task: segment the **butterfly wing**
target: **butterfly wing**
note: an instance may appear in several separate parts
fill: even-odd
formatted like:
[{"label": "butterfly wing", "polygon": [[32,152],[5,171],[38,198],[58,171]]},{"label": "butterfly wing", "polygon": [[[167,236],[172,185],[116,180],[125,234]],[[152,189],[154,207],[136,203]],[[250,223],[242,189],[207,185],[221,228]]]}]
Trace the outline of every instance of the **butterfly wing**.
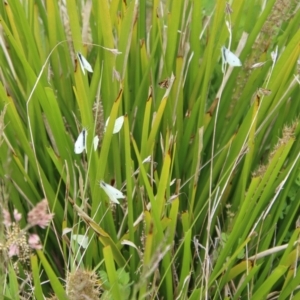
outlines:
[{"label": "butterfly wing", "polygon": [[81,235],[73,234],[72,236],[72,240],[76,241],[79,245],[80,246],[85,249],[87,248],[88,244],[89,240],[88,242],[88,237],[85,235]]},{"label": "butterfly wing", "polygon": [[113,134],[118,133],[121,129],[123,125],[124,121],[124,116],[120,116],[122,117],[117,118],[115,121],[113,132]]},{"label": "butterfly wing", "polygon": [[93,140],[94,151],[96,151],[99,143],[99,137],[96,135]]},{"label": "butterfly wing", "polygon": [[119,204],[120,204],[118,200],[119,199],[121,199],[125,198],[125,195],[120,191],[110,185],[105,183],[104,181],[100,181],[100,186],[105,192],[112,202]]},{"label": "butterfly wing", "polygon": [[84,56],[79,52],[77,54],[81,68],[84,74],[85,74],[85,70],[87,70],[87,71],[92,73],[93,71],[93,70],[91,66]]},{"label": "butterfly wing", "polygon": [[223,48],[225,59],[225,61],[231,66],[242,66],[242,64],[239,58],[233,53],[229,50],[224,47],[226,49],[224,50]]},{"label": "butterfly wing", "polygon": [[86,148],[86,139],[87,133],[86,129],[83,129],[79,135],[76,141],[74,146],[74,150],[75,154],[81,154]]},{"label": "butterfly wing", "polygon": [[[113,130],[113,134],[118,133],[121,129],[123,125],[124,121],[124,116],[122,116],[118,118],[115,121],[115,122]],[[104,131],[106,131],[109,121],[110,117],[108,117],[108,119],[106,121]]]}]

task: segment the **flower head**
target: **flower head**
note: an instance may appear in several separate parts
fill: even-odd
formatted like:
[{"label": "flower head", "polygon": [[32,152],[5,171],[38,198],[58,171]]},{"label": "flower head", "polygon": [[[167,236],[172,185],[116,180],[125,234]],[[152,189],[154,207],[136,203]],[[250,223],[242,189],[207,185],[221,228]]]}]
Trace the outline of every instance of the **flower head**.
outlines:
[{"label": "flower head", "polygon": [[19,248],[17,244],[15,243],[13,243],[9,246],[8,251],[8,256],[11,257],[16,256],[14,255],[18,256],[19,254]]},{"label": "flower head", "polygon": [[16,210],[15,208],[13,213],[15,221],[18,222],[20,221],[22,217],[21,213],[19,213],[17,209]]},{"label": "flower head", "polygon": [[28,243],[31,248],[34,249],[42,249],[42,245],[40,244],[40,240],[38,235],[36,234],[31,234],[28,239]]},{"label": "flower head", "polygon": [[9,211],[5,209],[4,208],[2,213],[3,215],[3,224],[7,227],[11,226],[12,222],[11,221],[11,217]]},{"label": "flower head", "polygon": [[48,226],[54,215],[55,214],[50,213],[49,215],[47,210],[48,206],[48,203],[46,199],[44,199],[40,202],[28,213],[27,218],[28,223],[32,226],[38,225],[39,226],[42,228],[44,228]]}]

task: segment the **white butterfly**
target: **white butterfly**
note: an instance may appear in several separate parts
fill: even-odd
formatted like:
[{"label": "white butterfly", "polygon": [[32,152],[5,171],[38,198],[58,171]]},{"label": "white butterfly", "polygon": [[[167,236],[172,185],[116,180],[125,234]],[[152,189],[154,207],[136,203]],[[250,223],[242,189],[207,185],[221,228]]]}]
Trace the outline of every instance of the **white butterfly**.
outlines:
[{"label": "white butterfly", "polygon": [[264,62],[259,62],[252,65],[251,68],[252,69],[258,68],[262,66],[266,63],[266,61]]},{"label": "white butterfly", "polygon": [[72,240],[76,241],[79,245],[81,247],[85,249],[87,248],[89,240],[88,242],[88,236],[84,235],[80,235],[74,234],[72,236]]},{"label": "white butterfly", "polygon": [[[121,129],[123,125],[124,121],[124,116],[120,116],[122,117],[117,118],[115,121],[113,132],[113,134],[118,133]],[[108,119],[106,121],[104,131],[105,132],[109,122],[110,117],[108,117]]]},{"label": "white butterfly", "polygon": [[92,73],[93,71],[92,67],[91,66],[84,56],[79,52],[77,52],[78,59],[83,73],[85,76],[85,70],[87,70],[87,71]]},{"label": "white butterfly", "polygon": [[77,154],[81,154],[85,149],[86,151],[86,145],[87,131],[84,127],[83,129],[79,135],[75,143],[74,148],[74,152]]},{"label": "white butterfly", "polygon": [[100,186],[105,192],[107,194],[111,201],[117,204],[120,204],[118,200],[119,199],[124,199],[125,197],[125,195],[123,193],[112,186],[108,184],[107,185],[104,181],[100,181]]},{"label": "white butterfly", "polygon": [[98,135],[96,135],[93,140],[94,151],[96,151],[99,143],[99,139]]},{"label": "white butterfly", "polygon": [[277,45],[274,51],[271,52],[271,56],[273,63],[275,63],[277,59],[278,55],[278,45]]},{"label": "white butterfly", "polygon": [[222,56],[222,70],[224,73],[225,67],[225,63],[227,63],[231,66],[235,67],[242,66],[242,64],[240,60],[237,56],[224,46],[221,48]]}]

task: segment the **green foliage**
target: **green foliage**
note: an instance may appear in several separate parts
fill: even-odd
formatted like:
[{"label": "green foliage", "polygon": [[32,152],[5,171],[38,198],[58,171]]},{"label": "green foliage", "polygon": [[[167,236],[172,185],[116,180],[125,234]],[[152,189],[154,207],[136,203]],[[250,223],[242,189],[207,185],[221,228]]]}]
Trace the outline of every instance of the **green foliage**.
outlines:
[{"label": "green foliage", "polygon": [[[299,213],[300,150],[299,99],[300,11],[296,1],[260,1],[238,0],[229,4],[224,1],[178,1],[32,0],[28,1],[1,1],[0,6],[1,42],[0,123],[0,145],[1,207],[17,208],[23,216],[42,199],[46,198],[55,217],[46,234],[37,230],[45,248],[31,258],[30,273],[18,277],[17,268],[9,262],[1,268],[6,277],[3,293],[6,298],[16,299],[34,294],[37,299],[67,299],[68,273],[78,269],[94,271],[92,283],[96,284],[102,299],[241,299],[265,299],[272,294],[281,299],[296,297],[300,273],[298,264]],[[221,49],[224,44],[242,60],[242,67],[231,67],[227,64],[223,74]],[[127,199],[119,199],[120,205],[111,203],[109,196],[99,185],[100,179],[123,192]],[[74,144],[83,128],[87,128],[86,151],[80,154],[74,154]],[[76,52],[81,53],[92,66],[93,72],[82,71]],[[114,122],[120,116],[124,116],[124,124],[119,133],[114,133]],[[74,234],[87,236],[87,245],[77,244]],[[96,134],[101,140],[95,152],[93,142]],[[7,255],[1,243],[2,255]]]},{"label": "green foliage", "polygon": [[[123,269],[118,269],[117,272],[117,283],[121,291],[122,299],[129,299],[130,293],[130,286],[129,282],[130,278],[128,273]],[[100,271],[99,274],[103,289],[105,290],[101,297],[101,299],[112,299],[112,297],[110,291],[113,287],[109,282],[108,277],[105,271]]]}]

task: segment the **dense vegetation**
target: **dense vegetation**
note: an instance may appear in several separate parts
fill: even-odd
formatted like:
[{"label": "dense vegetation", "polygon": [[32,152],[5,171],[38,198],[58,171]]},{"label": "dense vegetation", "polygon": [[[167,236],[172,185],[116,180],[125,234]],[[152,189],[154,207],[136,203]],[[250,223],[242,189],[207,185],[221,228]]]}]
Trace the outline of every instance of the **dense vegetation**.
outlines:
[{"label": "dense vegetation", "polygon": [[223,0],[132,1],[110,0],[16,0],[0,2],[0,112],[0,154],[1,198],[1,293],[7,299],[148,299],[288,299],[300,297],[299,247],[300,149],[300,78],[300,8],[297,0],[238,0],[227,3]]}]

